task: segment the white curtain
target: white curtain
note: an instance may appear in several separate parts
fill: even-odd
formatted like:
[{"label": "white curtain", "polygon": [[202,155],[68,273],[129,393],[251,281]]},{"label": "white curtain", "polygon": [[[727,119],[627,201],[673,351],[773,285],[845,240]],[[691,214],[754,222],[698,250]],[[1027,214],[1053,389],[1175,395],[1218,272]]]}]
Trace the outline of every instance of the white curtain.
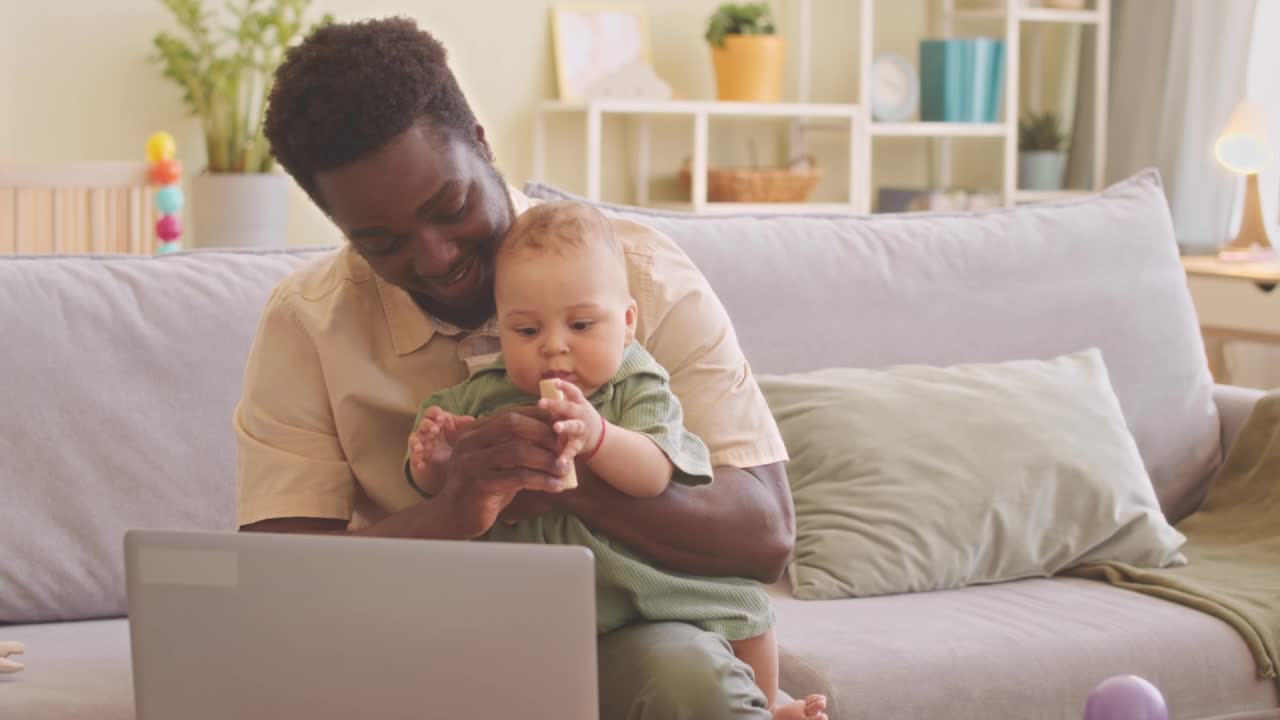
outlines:
[{"label": "white curtain", "polygon": [[[1221,167],[1213,157],[1213,143],[1237,102],[1244,96],[1250,43],[1257,0],[1113,0],[1106,176],[1110,183],[1145,167],[1157,167],[1163,176],[1179,243],[1190,250],[1219,248],[1226,240],[1235,197],[1236,177]],[[1068,186],[1087,187],[1093,128],[1090,102],[1077,102]],[[1085,33],[1080,68],[1080,98],[1093,98],[1093,33]]]},{"label": "white curtain", "polygon": [[[1280,143],[1280,73],[1280,45],[1274,33],[1280,25],[1280,0],[1258,0],[1254,23],[1253,36],[1249,51],[1246,96],[1261,107],[1268,123],[1268,131],[1273,145]],[[1228,377],[1232,383],[1265,389],[1280,388],[1280,346],[1253,343],[1229,342],[1225,350]],[[1264,218],[1272,244],[1280,245],[1280,163],[1275,162],[1258,174]],[[1233,205],[1232,224],[1226,236],[1231,237],[1238,229],[1242,203],[1237,200]],[[1243,194],[1243,179],[1237,181],[1237,199]],[[1280,294],[1280,288],[1272,293]]]}]

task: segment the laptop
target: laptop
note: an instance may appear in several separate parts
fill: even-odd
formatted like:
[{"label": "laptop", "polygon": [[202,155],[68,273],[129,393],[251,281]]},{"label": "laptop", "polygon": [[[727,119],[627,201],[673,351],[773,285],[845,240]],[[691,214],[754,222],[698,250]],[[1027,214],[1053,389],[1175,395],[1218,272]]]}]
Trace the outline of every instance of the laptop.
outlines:
[{"label": "laptop", "polygon": [[348,720],[362,718],[381,720],[478,717],[583,720],[598,719],[594,577],[591,553],[576,547],[223,532],[131,530],[124,537],[135,696],[138,720]]}]

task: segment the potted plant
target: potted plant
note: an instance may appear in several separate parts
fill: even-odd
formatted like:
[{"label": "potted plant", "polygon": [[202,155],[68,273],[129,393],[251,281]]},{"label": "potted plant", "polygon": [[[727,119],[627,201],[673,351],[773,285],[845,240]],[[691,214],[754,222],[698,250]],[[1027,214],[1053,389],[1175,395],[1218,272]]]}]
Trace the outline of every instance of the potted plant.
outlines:
[{"label": "potted plant", "polygon": [[1018,166],[1019,188],[1030,190],[1053,191],[1062,190],[1066,164],[1066,154],[1064,148],[1066,138],[1061,129],[1059,118],[1055,112],[1028,113],[1019,122],[1019,162]]},{"label": "potted plant", "polygon": [[[288,48],[308,32],[302,20],[312,0],[243,0],[238,4],[229,0],[226,6],[234,22],[217,26],[201,0],[160,0],[171,12],[182,33],[182,38],[164,31],[154,36],[154,60],[181,89],[186,106],[201,122],[208,161],[204,170],[192,179],[192,225],[196,241],[201,246],[284,246],[288,214],[288,179],[276,171],[262,128],[267,99],[276,70]],[[319,25],[333,21],[325,14]]]},{"label": "potted plant", "polygon": [[776,34],[776,27],[767,2],[750,3],[728,3],[721,5],[709,19],[706,37],[711,46],[718,100],[725,101],[776,102],[780,100],[785,53],[784,40]]}]

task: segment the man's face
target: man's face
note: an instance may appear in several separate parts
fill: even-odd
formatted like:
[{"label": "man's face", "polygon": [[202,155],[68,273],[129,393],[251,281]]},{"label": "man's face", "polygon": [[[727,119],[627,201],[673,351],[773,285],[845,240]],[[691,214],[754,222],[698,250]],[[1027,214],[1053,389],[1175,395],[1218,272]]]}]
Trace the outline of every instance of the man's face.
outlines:
[{"label": "man's face", "polygon": [[515,217],[504,182],[487,157],[488,149],[478,128],[475,138],[415,125],[376,151],[345,166],[316,174],[317,190],[330,217],[382,278],[410,292],[432,312],[452,322],[475,323],[489,316],[493,308],[493,260],[496,247]]}]

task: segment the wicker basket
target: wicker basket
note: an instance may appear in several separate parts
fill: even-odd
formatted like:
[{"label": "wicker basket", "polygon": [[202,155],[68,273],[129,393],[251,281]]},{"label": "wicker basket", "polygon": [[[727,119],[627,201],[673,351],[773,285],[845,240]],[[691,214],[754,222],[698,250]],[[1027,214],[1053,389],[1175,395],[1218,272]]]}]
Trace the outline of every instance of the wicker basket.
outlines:
[{"label": "wicker basket", "polygon": [[[707,183],[707,201],[712,202],[771,203],[793,203],[806,201],[823,174],[821,169],[811,162],[808,169],[769,168],[708,168]],[[692,192],[692,176],[690,164],[687,160],[680,172],[680,179],[686,190]]]}]

